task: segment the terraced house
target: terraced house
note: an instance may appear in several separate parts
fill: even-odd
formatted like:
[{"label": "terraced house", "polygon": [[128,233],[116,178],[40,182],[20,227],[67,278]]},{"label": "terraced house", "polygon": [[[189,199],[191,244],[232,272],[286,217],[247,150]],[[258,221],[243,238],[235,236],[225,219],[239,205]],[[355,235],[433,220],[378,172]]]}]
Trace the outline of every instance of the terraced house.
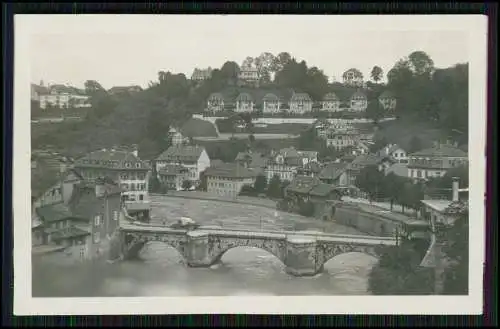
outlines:
[{"label": "terraced house", "polygon": [[150,203],[148,189],[151,167],[147,162],[143,161],[137,156],[137,152],[126,151],[117,149],[100,149],[102,150],[92,152],[74,162],[74,168],[85,180],[92,181],[105,177],[110,178],[112,181],[117,182],[122,190],[122,199],[125,203],[130,214],[139,218],[148,218],[150,209]]},{"label": "terraced house", "polygon": [[409,155],[408,176],[409,177],[415,180],[426,180],[433,177],[443,177],[449,169],[468,165],[468,154],[462,150],[451,145],[437,143],[434,147],[422,150]]},{"label": "terraced house", "polygon": [[61,202],[40,207],[36,212],[37,217],[35,231],[36,242],[40,244],[54,244],[66,247],[67,252],[81,258],[93,258],[102,255],[109,246],[110,236],[116,229],[122,216],[122,209],[121,190],[117,184],[104,180],[99,179],[91,182],[83,181],[73,184],[64,186],[64,197]]},{"label": "terraced house", "polygon": [[205,176],[207,180],[207,192],[216,195],[231,197],[237,197],[244,185],[253,185],[258,174],[256,171],[244,167],[238,164],[224,164],[216,167],[210,167],[205,172]]},{"label": "terraced house", "polygon": [[178,165],[186,168],[188,172],[186,179],[190,181],[196,187],[200,182],[200,173],[210,166],[210,159],[204,147],[188,145],[172,145],[155,160],[156,172],[159,173],[162,168],[168,165]]}]

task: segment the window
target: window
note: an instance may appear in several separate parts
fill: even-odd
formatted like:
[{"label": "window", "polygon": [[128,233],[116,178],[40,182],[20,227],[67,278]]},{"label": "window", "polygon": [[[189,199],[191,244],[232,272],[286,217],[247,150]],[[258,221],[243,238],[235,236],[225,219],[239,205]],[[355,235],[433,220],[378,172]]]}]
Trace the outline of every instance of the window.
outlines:
[{"label": "window", "polygon": [[130,185],[130,189],[133,190],[135,190],[135,183],[131,183]]},{"label": "window", "polygon": [[137,179],[142,180],[146,179],[145,178],[145,174],[143,173],[138,173],[137,175]]},{"label": "window", "polygon": [[99,243],[100,241],[100,232],[96,232],[93,237],[94,243]]},{"label": "window", "polygon": [[119,216],[118,215],[118,211],[113,211],[113,219],[116,221],[118,221]]},{"label": "window", "polygon": [[139,200],[142,201],[144,200],[144,195],[142,194],[139,195]]},{"label": "window", "polygon": [[101,217],[100,215],[96,215],[94,218],[94,222],[95,226],[99,226],[100,224]]},{"label": "window", "polygon": [[126,173],[122,173],[121,175],[120,173],[120,178],[126,180],[128,179],[128,174]]}]

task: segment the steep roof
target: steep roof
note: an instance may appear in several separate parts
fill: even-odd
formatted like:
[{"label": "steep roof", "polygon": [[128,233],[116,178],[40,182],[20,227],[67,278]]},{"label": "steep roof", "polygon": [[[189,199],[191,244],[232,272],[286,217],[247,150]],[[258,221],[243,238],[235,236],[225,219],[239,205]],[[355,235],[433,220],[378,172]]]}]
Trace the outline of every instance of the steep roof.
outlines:
[{"label": "steep roof", "polygon": [[326,165],[325,165],[321,171],[319,175],[320,180],[321,179],[329,179],[333,180],[337,179],[340,175],[346,171],[347,165],[346,163],[330,163]]},{"label": "steep roof", "polygon": [[310,195],[323,197],[326,196],[332,192],[336,191],[336,189],[333,185],[322,183],[318,183],[320,184],[315,185],[309,192]]},{"label": "steep roof", "polygon": [[252,170],[246,168],[238,164],[234,164],[223,164],[216,167],[209,167],[205,172],[205,176],[211,176],[231,178],[251,178],[255,177],[259,174]]},{"label": "steep roof", "polygon": [[183,124],[180,130],[183,136],[188,137],[218,137],[217,132],[215,127],[213,123],[200,119],[194,118],[190,118]]},{"label": "steep roof", "polygon": [[296,93],[291,97],[290,102],[304,101],[311,102],[312,100],[310,96],[306,93]]},{"label": "steep roof", "polygon": [[240,93],[236,99],[238,101],[249,101],[247,102],[253,101],[253,100],[252,96],[248,93]]},{"label": "steep roof", "polygon": [[143,161],[130,152],[111,149],[112,150],[102,149],[103,150],[94,151],[75,161],[74,166],[76,168],[80,168],[84,167],[87,168],[91,167],[96,168],[116,169],[123,170],[149,170],[150,168],[147,162]]},{"label": "steep roof", "polygon": [[202,153],[205,149],[204,147],[187,145],[175,145],[171,146],[159,156],[156,160],[161,161],[176,161],[188,163],[193,163],[197,162]]},{"label": "steep roof", "polygon": [[90,235],[90,231],[84,230],[75,226],[71,226],[59,230],[53,233],[52,232],[51,238],[54,240],[60,240],[78,237],[83,236]]},{"label": "steep roof", "polygon": [[43,206],[36,209],[36,212],[40,218],[42,218],[44,222],[54,222],[73,217],[73,213],[69,207],[63,203],[58,203],[50,205]]},{"label": "steep roof", "polygon": [[335,93],[334,92],[330,92],[326,94],[323,99],[325,101],[339,100],[339,99]]},{"label": "steep roof", "polygon": [[35,92],[37,92],[39,94],[48,94],[49,92],[48,88],[44,86],[42,86],[35,84],[31,84],[31,86]]},{"label": "steep roof", "polygon": [[440,157],[467,157],[468,155],[467,153],[460,149],[452,146],[446,145],[438,145],[431,148],[421,150],[411,154],[411,156],[419,156]]},{"label": "steep roof", "polygon": [[272,93],[268,93],[263,97],[263,101],[278,101],[279,99],[279,97]]}]

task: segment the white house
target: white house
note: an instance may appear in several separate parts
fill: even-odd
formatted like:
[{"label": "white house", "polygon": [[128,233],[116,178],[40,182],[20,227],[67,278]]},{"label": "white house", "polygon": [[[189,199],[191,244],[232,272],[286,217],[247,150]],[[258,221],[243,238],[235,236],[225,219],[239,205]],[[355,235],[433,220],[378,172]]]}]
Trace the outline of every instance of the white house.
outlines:
[{"label": "white house", "polygon": [[312,110],[313,101],[307,93],[296,93],[294,94],[293,94],[289,102],[289,112],[299,114],[310,113]]},{"label": "white house", "polygon": [[279,113],[280,111],[281,103],[279,97],[274,94],[270,93],[267,93],[263,98],[263,113],[274,114]]},{"label": "white house", "polygon": [[389,156],[393,158],[399,163],[407,164],[408,162],[408,158],[407,153],[403,148],[396,144],[389,144],[380,150],[379,149],[379,154]]},{"label": "white house", "polygon": [[354,68],[351,68],[343,73],[343,83],[347,85],[354,86],[359,86],[359,87],[363,85],[363,74],[358,70]]},{"label": "white house", "polygon": [[207,106],[206,111],[211,112],[219,112],[224,111],[225,107],[225,104],[223,95],[219,93],[214,93],[209,96],[209,97],[207,101]]},{"label": "white house", "polygon": [[255,103],[254,102],[253,98],[247,93],[240,93],[236,99],[236,105],[235,112],[239,113],[248,112],[253,112]]},{"label": "white house", "polygon": [[396,98],[392,92],[388,90],[386,90],[380,95],[378,99],[384,110],[389,111],[395,111],[397,102]]},{"label": "white house", "polygon": [[41,109],[45,109],[49,107],[62,108],[86,108],[91,107],[89,100],[89,96],[85,94],[85,91],[77,88],[63,85],[53,85],[48,87],[48,93],[42,93],[38,95],[39,100]]},{"label": "white house", "polygon": [[360,91],[356,91],[358,92],[353,93],[350,98],[350,110],[356,112],[361,112],[366,111],[368,104],[367,96],[362,92]]},{"label": "white house", "polygon": [[331,112],[335,112],[340,111],[340,100],[336,95],[335,93],[331,92],[325,95],[322,102],[322,111]]},{"label": "white house", "polygon": [[206,69],[201,69],[195,68],[193,73],[191,77],[191,80],[196,81],[202,81],[207,80],[211,78],[212,70],[210,67]]},{"label": "white house", "polygon": [[238,77],[241,80],[247,82],[258,82],[259,80],[259,72],[257,68],[251,67],[241,67]]},{"label": "white house", "polygon": [[353,129],[342,129],[338,130],[330,130],[327,134],[326,139],[326,143],[327,147],[331,147],[337,150],[341,150],[348,147],[356,147],[359,142],[359,134]]},{"label": "white house", "polygon": [[434,147],[416,152],[409,155],[408,172],[408,177],[418,180],[426,180],[433,177],[443,177],[449,169],[458,167],[468,165],[468,154],[462,150],[453,146],[449,145],[436,144]]},{"label": "white house", "polygon": [[187,180],[191,180],[195,186],[200,182],[200,173],[210,166],[210,159],[204,147],[185,145],[173,145],[165,151],[155,160],[156,164],[156,173],[160,172],[161,169],[167,165],[180,165],[188,169]]},{"label": "white house", "polygon": [[254,171],[238,164],[224,164],[216,167],[211,167],[206,170],[205,175],[207,179],[207,192],[216,195],[231,197],[237,197],[244,185],[253,185],[258,174]]}]

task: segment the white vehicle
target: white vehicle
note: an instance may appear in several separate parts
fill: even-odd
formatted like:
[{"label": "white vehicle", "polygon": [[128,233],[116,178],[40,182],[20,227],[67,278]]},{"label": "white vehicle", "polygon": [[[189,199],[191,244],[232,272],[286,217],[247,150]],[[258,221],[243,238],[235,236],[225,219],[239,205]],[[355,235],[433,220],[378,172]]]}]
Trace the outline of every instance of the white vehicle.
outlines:
[{"label": "white vehicle", "polygon": [[177,220],[178,221],[171,225],[172,228],[180,228],[195,229],[199,227],[199,224],[198,224],[192,219],[188,217],[181,217],[181,218]]}]

